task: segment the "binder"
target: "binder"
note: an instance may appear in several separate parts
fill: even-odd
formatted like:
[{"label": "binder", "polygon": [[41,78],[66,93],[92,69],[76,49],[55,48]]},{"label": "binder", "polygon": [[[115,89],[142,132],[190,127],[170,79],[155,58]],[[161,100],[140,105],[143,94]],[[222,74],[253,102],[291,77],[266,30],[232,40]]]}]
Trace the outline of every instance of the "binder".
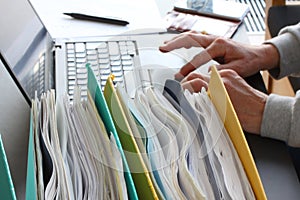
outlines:
[{"label": "binder", "polygon": [[16,196],[13,183],[12,181],[8,163],[7,160],[5,151],[2,140],[1,133],[0,136],[0,177],[0,185],[1,185],[0,189],[0,193],[1,195],[0,199],[9,200],[15,200],[16,198]]}]

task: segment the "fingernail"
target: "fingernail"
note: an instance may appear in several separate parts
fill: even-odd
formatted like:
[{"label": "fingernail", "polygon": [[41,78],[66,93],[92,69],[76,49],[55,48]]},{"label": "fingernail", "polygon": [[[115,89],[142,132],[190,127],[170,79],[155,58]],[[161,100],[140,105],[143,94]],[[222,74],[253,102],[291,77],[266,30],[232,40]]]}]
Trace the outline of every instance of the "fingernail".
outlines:
[{"label": "fingernail", "polygon": [[168,52],[168,51],[164,49],[164,46],[160,46],[159,49],[161,52]]}]

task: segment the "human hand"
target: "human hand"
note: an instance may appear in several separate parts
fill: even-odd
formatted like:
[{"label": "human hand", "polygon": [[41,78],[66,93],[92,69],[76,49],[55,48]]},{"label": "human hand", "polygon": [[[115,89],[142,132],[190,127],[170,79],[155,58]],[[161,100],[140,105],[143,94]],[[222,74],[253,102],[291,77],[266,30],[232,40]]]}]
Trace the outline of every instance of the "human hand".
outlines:
[{"label": "human hand", "polygon": [[[265,104],[267,100],[267,95],[253,88],[240,76],[235,71],[226,69],[228,70],[220,70],[219,73],[225,86],[234,107],[240,122],[244,130],[248,132],[253,133],[259,134],[260,132],[261,125]],[[202,87],[208,88],[209,76],[193,72],[191,73],[182,80],[182,87],[192,92],[199,92]]]},{"label": "human hand", "polygon": [[218,70],[225,69],[231,69],[237,72],[240,76],[245,77],[252,75],[261,70],[265,70],[273,68],[278,66],[279,60],[279,54],[277,50],[273,45],[269,44],[265,44],[257,46],[242,44],[229,39],[227,39],[211,35],[206,35],[199,33],[191,32],[187,32],[178,35],[169,41],[166,41],[159,49],[163,52],[168,52],[180,48],[201,47],[206,48],[198,54],[189,62],[183,66],[180,70],[175,76],[176,80],[181,80],[190,73],[202,65],[213,59],[219,63],[217,67]]}]

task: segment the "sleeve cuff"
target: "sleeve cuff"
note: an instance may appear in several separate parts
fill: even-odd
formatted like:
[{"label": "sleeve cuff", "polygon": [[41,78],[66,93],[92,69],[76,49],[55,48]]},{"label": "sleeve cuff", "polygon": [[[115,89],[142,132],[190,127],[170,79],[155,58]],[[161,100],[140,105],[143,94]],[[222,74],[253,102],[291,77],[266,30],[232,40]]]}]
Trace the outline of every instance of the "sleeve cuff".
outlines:
[{"label": "sleeve cuff", "polygon": [[294,72],[298,71],[300,70],[296,67],[299,66],[300,56],[300,46],[299,42],[296,37],[292,34],[288,32],[283,34],[269,40],[264,43],[267,43],[272,44],[278,49],[280,56],[280,64],[279,68],[269,70],[269,72],[274,78],[279,79],[285,76],[289,75]]},{"label": "sleeve cuff", "polygon": [[261,134],[263,137],[267,137],[280,140],[287,142],[288,142],[289,135],[291,128],[292,109],[293,107],[294,102],[294,98],[285,96],[280,96],[275,94],[271,94],[268,98],[265,108],[261,127]]}]

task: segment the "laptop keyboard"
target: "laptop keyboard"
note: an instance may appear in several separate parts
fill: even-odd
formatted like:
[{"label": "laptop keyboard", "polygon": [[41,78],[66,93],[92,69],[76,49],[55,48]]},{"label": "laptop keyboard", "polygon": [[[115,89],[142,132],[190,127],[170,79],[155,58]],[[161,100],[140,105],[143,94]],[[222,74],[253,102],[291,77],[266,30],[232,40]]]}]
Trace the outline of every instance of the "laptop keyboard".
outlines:
[{"label": "laptop keyboard", "polygon": [[66,43],[67,55],[67,67],[68,89],[68,93],[71,99],[73,99],[74,92],[74,88],[76,84],[80,86],[82,90],[82,96],[86,98],[87,92],[87,71],[85,65],[88,63],[90,63],[93,70],[99,83],[103,89],[105,85],[107,79],[110,74],[113,74],[115,77],[114,82],[124,85],[126,90],[126,80],[124,80],[124,74],[128,71],[132,71],[134,66],[134,62],[133,57],[138,54],[137,49],[136,41],[128,40],[125,41],[113,41],[91,42],[80,42]]}]

